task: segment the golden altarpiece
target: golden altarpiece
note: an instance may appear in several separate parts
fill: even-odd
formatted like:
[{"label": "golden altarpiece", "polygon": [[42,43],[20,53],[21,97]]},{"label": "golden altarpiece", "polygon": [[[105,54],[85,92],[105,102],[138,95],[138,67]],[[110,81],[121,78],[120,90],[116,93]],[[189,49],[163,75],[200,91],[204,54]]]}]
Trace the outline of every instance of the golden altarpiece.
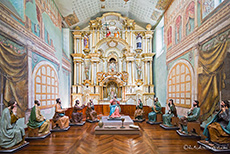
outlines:
[{"label": "golden altarpiece", "polygon": [[154,94],[154,86],[152,82],[153,77],[152,74],[152,62],[154,54],[152,52],[152,42],[153,32],[150,30],[152,25],[147,25],[145,29],[135,24],[135,21],[126,17],[122,17],[120,13],[106,13],[101,17],[99,17],[94,20],[90,20],[89,26],[81,30],[78,26],[73,33],[74,37],[74,53],[72,54],[74,66],[73,70],[74,76],[74,83],[72,86],[72,104],[74,105],[74,100],[79,99],[81,103],[86,103],[89,99],[93,99],[95,104],[108,104],[110,99],[116,96],[123,104],[136,104],[139,98],[143,101],[144,105],[152,105]]}]

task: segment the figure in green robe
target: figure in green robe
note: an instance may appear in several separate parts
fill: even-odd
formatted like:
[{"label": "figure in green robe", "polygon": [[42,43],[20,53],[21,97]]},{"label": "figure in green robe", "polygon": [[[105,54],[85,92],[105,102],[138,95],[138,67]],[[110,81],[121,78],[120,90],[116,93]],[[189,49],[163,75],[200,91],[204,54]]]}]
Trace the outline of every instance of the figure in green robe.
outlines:
[{"label": "figure in green robe", "polygon": [[11,123],[11,114],[10,114],[14,107],[16,107],[16,101],[11,100],[11,101],[8,102],[8,107],[3,110],[1,119],[0,128],[0,147],[3,148],[10,148],[20,143],[24,142],[24,138],[23,140],[25,133],[24,128],[23,128],[19,126],[15,123],[13,126]]},{"label": "figure in green robe", "polygon": [[203,134],[208,138],[204,139],[209,142],[219,143],[221,144],[230,143],[230,112],[229,103],[227,100],[221,102],[221,109],[218,113],[205,127]]},{"label": "figure in green robe", "polygon": [[136,110],[134,114],[134,118],[139,120],[143,119],[143,115],[144,113],[143,108],[143,104],[140,98],[138,101],[138,104],[136,106]]},{"label": "figure in green robe", "polygon": [[177,117],[177,113],[176,109],[175,104],[174,104],[172,99],[170,99],[168,105],[169,109],[168,113],[164,114],[163,117],[163,124],[170,127],[172,126],[171,121],[172,117]]},{"label": "figure in green robe", "polygon": [[38,133],[42,135],[48,134],[50,131],[50,121],[46,119],[41,115],[39,105],[40,107],[40,102],[39,100],[35,100],[35,104],[31,111],[30,118],[29,116],[29,121],[27,125],[31,128],[34,129],[39,128],[39,129]]},{"label": "figure in green robe", "polygon": [[179,122],[181,129],[179,130],[185,133],[189,133],[187,131],[187,122],[193,122],[198,120],[200,115],[200,110],[199,103],[196,99],[195,101],[194,99],[193,106],[187,113],[187,116],[185,116],[181,118],[180,118]]},{"label": "figure in green robe", "polygon": [[151,111],[148,115],[148,120],[151,122],[155,122],[156,120],[156,115],[158,114],[162,114],[161,110],[161,106],[160,101],[159,103],[157,96],[154,100],[154,106],[152,108],[152,113]]}]

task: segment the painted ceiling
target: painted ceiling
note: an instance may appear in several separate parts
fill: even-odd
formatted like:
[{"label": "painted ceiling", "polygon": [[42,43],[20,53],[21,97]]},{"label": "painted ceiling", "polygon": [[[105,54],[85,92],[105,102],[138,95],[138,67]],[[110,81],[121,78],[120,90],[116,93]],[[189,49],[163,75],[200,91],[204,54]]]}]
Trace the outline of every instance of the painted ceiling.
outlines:
[{"label": "painted ceiling", "polygon": [[152,26],[156,25],[159,19],[167,8],[171,2],[171,0],[54,0],[60,12],[63,17],[65,22],[70,28],[74,28],[76,26],[83,28],[87,26],[90,19],[91,20],[96,19],[96,17],[100,17],[103,13],[110,12],[117,12],[122,14],[123,16],[128,17],[131,19],[134,19],[137,24],[143,27],[144,27],[148,24],[151,24]]}]

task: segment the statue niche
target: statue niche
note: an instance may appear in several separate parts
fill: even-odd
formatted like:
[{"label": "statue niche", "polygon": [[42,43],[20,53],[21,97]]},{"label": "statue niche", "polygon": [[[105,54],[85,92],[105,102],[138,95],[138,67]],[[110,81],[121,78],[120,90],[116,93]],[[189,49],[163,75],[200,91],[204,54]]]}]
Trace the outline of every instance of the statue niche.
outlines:
[{"label": "statue niche", "polygon": [[108,100],[115,98],[113,97],[115,96],[119,98],[121,98],[121,91],[118,86],[116,82],[111,81],[111,83],[110,81],[104,89],[104,98]]},{"label": "statue niche", "polygon": [[109,62],[108,63],[108,72],[117,72],[117,64],[118,66],[116,59],[114,58],[110,58]]}]

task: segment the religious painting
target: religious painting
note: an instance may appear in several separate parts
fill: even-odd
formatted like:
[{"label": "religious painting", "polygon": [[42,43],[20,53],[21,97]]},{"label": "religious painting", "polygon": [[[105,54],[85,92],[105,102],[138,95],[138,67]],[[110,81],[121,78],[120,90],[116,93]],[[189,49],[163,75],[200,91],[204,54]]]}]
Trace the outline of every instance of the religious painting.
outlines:
[{"label": "religious painting", "polygon": [[161,14],[160,12],[154,10],[151,16],[151,19],[157,21],[159,17]]},{"label": "religious painting", "polygon": [[167,46],[170,46],[172,43],[172,27],[171,25],[168,29],[167,34]]},{"label": "religious painting", "polygon": [[203,0],[202,7],[202,18],[204,18],[213,10],[215,6],[214,5],[214,0]]},{"label": "religious painting", "polygon": [[182,18],[183,17],[179,16],[176,18],[175,31],[175,43],[177,44],[181,41],[182,31]]},{"label": "religious painting", "polygon": [[171,2],[171,0],[158,0],[157,5],[156,3],[156,8],[160,10],[163,10],[167,9],[167,8]]},{"label": "religious painting", "polygon": [[79,20],[76,15],[74,11],[73,14],[71,14],[65,17],[64,18],[67,24],[70,26],[77,24],[79,21]]},{"label": "religious painting", "polygon": [[195,2],[191,2],[188,6],[185,13],[185,22],[186,26],[185,24],[186,28],[185,26],[186,31],[186,35],[188,35],[194,30],[194,26],[195,12]]},{"label": "religious painting", "polygon": [[8,38],[2,37],[0,34],[0,88],[1,92],[0,103],[0,111],[2,111],[9,101],[13,99],[17,102],[17,116],[22,117],[24,116],[28,106],[28,55],[26,51],[25,46],[23,46],[11,41],[10,42]]}]

